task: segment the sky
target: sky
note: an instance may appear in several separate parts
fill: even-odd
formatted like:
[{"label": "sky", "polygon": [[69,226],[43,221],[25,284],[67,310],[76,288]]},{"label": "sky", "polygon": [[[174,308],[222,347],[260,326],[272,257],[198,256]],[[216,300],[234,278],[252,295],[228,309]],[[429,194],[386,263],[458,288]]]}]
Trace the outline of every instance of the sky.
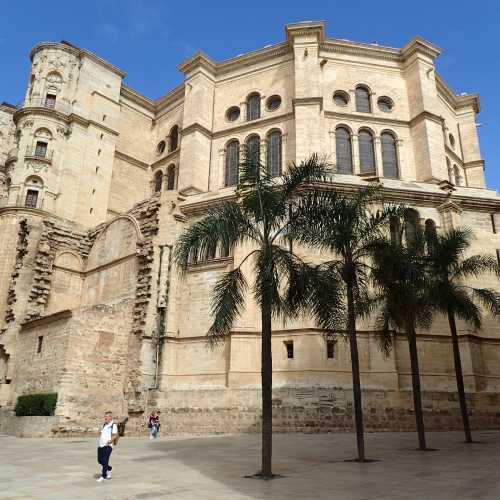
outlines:
[{"label": "sky", "polygon": [[218,61],[285,40],[284,27],[287,23],[311,20],[326,21],[327,36],[402,48],[413,36],[420,35],[444,50],[436,61],[438,71],[455,93],[480,92],[482,111],[478,116],[481,151],[486,164],[487,187],[500,189],[500,4],[500,0],[453,1],[423,0],[416,2],[386,0],[382,2],[360,0],[356,2],[325,0],[254,0],[250,2],[227,1],[115,0],[52,0],[48,3],[37,0],[0,0],[0,100],[16,104],[23,100],[30,68],[29,51],[38,42],[67,40],[80,47],[90,50],[127,73],[125,83],[150,98],[158,98],[183,80],[176,66],[199,50]]}]

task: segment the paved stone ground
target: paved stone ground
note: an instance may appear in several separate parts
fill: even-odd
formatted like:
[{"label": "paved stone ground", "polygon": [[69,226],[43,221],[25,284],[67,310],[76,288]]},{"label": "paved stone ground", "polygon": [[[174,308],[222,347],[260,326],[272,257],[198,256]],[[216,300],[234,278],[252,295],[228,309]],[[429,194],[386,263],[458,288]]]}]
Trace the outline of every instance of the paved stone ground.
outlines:
[{"label": "paved stone ground", "polygon": [[341,500],[500,500],[500,431],[485,431],[474,433],[479,444],[465,445],[461,433],[428,433],[429,445],[438,449],[433,452],[416,452],[416,435],[409,433],[390,433],[368,434],[366,440],[368,456],[379,461],[366,464],[345,461],[354,456],[354,436],[350,434],[305,435],[301,434],[276,435],[274,439],[274,471],[284,477],[270,481],[243,478],[257,471],[259,462],[260,440],[259,435],[224,436],[201,438],[163,438],[156,442],[135,438],[123,438],[112,454],[113,478],[105,483],[96,483],[95,440],[87,438],[43,439],[22,439],[0,435],[0,499],[119,499],[226,500],[261,499],[314,500],[318,499]]}]

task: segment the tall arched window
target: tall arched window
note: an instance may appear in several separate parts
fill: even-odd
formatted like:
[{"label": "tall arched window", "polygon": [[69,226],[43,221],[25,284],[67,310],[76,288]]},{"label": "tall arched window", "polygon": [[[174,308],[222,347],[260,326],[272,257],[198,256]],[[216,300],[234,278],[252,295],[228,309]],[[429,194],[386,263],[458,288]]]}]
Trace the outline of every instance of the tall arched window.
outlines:
[{"label": "tall arched window", "polygon": [[454,179],[453,170],[449,158],[446,158],[447,169],[449,182],[453,184],[454,183]]},{"label": "tall arched window", "polygon": [[225,179],[225,186],[232,186],[237,184],[238,180],[239,154],[239,143],[236,139],[227,144],[226,151]]},{"label": "tall arched window", "polygon": [[463,179],[461,175],[459,167],[456,165],[454,165],[453,170],[454,170],[455,184],[458,186],[462,186],[463,184]]},{"label": "tall arched window", "polygon": [[385,132],[381,134],[382,157],[383,167],[383,176],[389,178],[393,178],[395,179],[399,178],[399,172],[397,154],[395,137],[389,132]]},{"label": "tall arched window", "polygon": [[370,92],[366,87],[362,86],[358,86],[355,90],[355,97],[356,111],[361,112],[370,113],[371,111]]},{"label": "tall arched window", "polygon": [[358,134],[359,149],[360,169],[361,173],[366,174],[370,174],[375,173],[375,157],[374,150],[373,137],[370,131],[363,129]]},{"label": "tall arched window", "polygon": [[267,166],[268,174],[272,177],[276,177],[282,175],[282,133],[278,130],[270,132],[267,138]]},{"label": "tall arched window", "polygon": [[160,192],[162,188],[162,185],[163,175],[162,171],[157,171],[154,177],[154,192]]},{"label": "tall arched window", "polygon": [[401,245],[402,236],[401,231],[401,226],[398,218],[396,217],[391,217],[390,222],[390,233],[391,243]]},{"label": "tall arched window", "polygon": [[427,243],[427,247],[429,251],[433,249],[437,239],[437,231],[435,222],[431,219],[427,219],[425,222],[425,239]]},{"label": "tall arched window", "polygon": [[404,227],[406,239],[406,244],[410,245],[416,242],[418,236],[419,226],[419,215],[417,211],[413,209],[407,209],[404,216]]},{"label": "tall arched window", "polygon": [[179,133],[179,129],[177,125],[174,125],[171,129],[169,134],[170,140],[170,152],[175,151],[178,147]]},{"label": "tall arched window", "polygon": [[260,137],[257,135],[251,135],[246,142],[246,156],[247,156],[246,160],[256,164],[260,163]]},{"label": "tall arched window", "polygon": [[254,120],[260,118],[261,114],[261,98],[258,93],[254,93],[249,95],[247,99],[247,121]]},{"label": "tall arched window", "polygon": [[175,164],[174,166],[173,164],[168,167],[167,172],[167,190],[173,190],[175,189],[175,185],[176,171]]},{"label": "tall arched window", "polygon": [[352,174],[353,170],[352,159],[352,147],[350,131],[344,127],[338,127],[335,132],[336,136],[336,169],[338,173],[348,174]]}]

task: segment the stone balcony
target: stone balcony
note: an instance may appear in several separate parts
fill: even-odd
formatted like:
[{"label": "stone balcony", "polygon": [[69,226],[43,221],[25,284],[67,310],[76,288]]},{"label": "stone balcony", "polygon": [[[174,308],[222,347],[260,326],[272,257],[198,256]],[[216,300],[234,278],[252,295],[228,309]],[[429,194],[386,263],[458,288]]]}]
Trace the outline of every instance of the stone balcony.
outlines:
[{"label": "stone balcony", "polygon": [[19,116],[21,112],[25,112],[31,110],[39,110],[50,111],[52,110],[60,113],[64,115],[70,115],[72,112],[72,106],[62,101],[43,98],[30,98],[25,101],[17,106],[17,110],[15,114],[14,119],[16,122],[16,115]]},{"label": "stone balcony", "polygon": [[36,160],[46,163],[51,164],[52,162],[53,151],[47,149],[36,147],[28,147],[26,148],[25,159]]}]

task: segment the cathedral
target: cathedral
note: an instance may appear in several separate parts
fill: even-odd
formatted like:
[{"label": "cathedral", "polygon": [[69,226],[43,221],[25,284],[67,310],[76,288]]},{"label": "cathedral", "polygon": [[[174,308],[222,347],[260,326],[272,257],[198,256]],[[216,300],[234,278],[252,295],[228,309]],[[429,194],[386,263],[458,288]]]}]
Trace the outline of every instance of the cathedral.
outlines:
[{"label": "cathedral", "polygon": [[[442,49],[417,36],[400,49],[327,37],[322,21],[287,24],[283,41],[218,63],[200,52],[178,65],[184,81],[155,101],[126,85],[124,71],[93,53],[66,41],[38,43],[30,53],[31,65],[23,104],[16,106],[4,102],[0,107],[0,432],[26,436],[75,435],[93,431],[104,411],[111,410],[133,432],[140,432],[151,409],[161,408],[168,434],[202,434],[258,431],[260,424],[260,314],[257,305],[249,298],[230,335],[216,348],[207,347],[206,334],[211,323],[210,292],[219,275],[241,262],[248,249],[197,256],[183,276],[173,262],[173,247],[180,233],[217,203],[234,198],[241,145],[258,146],[275,176],[315,152],[328,158],[335,167],[331,185],[355,189],[375,183],[380,185],[386,203],[404,203],[416,211],[419,223],[442,230],[465,225],[475,230],[474,252],[500,256],[500,195],[486,185],[477,132],[478,94],[455,94],[437,72],[435,62]],[[349,347],[344,341],[328,342],[312,321],[305,318],[285,324],[277,319],[273,325],[274,415],[276,431],[326,432],[353,428]],[[406,338],[397,335],[392,353],[386,358],[377,347],[373,321],[358,324],[361,373],[367,430],[414,430],[410,365]],[[460,345],[472,425],[477,428],[500,428],[500,324],[487,318],[481,331],[459,323]],[[449,328],[444,318],[436,318],[431,329],[418,334],[425,418],[428,430],[461,428]],[[13,410],[20,395],[57,393],[57,404],[53,416],[18,417]],[[498,287],[492,276],[483,276],[480,283]]]}]

